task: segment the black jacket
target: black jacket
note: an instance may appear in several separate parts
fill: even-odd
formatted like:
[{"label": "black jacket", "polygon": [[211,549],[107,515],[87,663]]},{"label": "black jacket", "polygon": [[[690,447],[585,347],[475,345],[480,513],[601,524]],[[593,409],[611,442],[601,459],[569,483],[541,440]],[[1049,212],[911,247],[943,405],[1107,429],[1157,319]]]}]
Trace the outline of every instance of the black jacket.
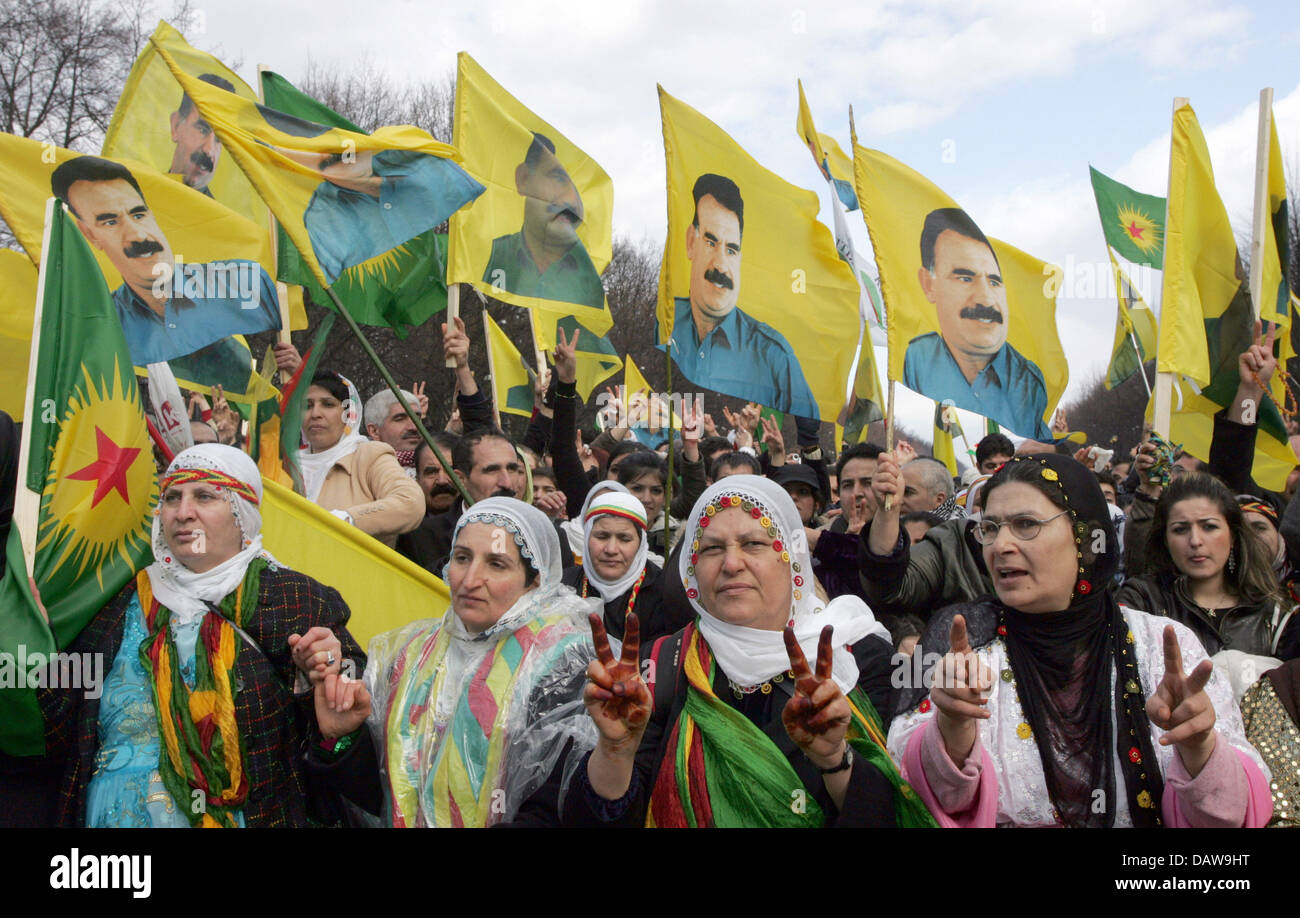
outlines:
[{"label": "black jacket", "polygon": [[1175,620],[1191,628],[1201,640],[1208,655],[1212,656],[1222,650],[1232,649],[1252,654],[1272,656],[1276,606],[1272,601],[1257,605],[1243,605],[1221,610],[1208,610],[1196,604],[1187,590],[1185,577],[1164,573],[1154,573],[1126,580],[1116,596],[1122,605]]}]

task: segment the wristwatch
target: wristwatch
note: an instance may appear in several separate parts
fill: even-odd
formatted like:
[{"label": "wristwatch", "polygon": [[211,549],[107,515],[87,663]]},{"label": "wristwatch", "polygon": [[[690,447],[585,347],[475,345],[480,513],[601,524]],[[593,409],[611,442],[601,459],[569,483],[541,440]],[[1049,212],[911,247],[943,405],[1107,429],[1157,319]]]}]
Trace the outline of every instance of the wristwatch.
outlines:
[{"label": "wristwatch", "polygon": [[852,746],[846,742],[844,754],[842,759],[836,766],[829,768],[818,768],[819,772],[824,776],[838,773],[847,770],[852,767],[853,759]]}]

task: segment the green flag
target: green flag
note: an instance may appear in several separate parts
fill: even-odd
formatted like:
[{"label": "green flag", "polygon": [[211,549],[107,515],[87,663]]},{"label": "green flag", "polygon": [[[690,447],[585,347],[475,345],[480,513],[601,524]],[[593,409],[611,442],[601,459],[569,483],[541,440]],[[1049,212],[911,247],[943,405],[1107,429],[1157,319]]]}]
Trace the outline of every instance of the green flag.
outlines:
[{"label": "green flag", "polygon": [[[93,617],[151,557],[150,526],[157,493],[154,463],[140,394],[117,312],[90,247],[61,206],[48,207],[40,286],[42,301],[34,334],[34,368],[23,435],[27,442],[27,465],[16,494],[15,517],[6,547],[7,569],[0,587],[0,749],[11,755],[38,755],[44,750],[43,725],[35,700],[33,680],[43,671],[41,656],[67,646]],[[29,589],[19,531],[25,505],[39,501],[34,538],[34,578],[49,616],[48,624],[39,613]]]},{"label": "green flag", "polygon": [[[361,264],[344,269],[331,287],[359,324],[391,327],[401,337],[445,308],[447,297],[445,278],[447,234],[428,230],[387,252]],[[281,76],[271,71],[261,71],[261,86],[266,106],[277,111],[316,123],[364,134],[362,129],[309,95],[304,94]],[[303,285],[317,304],[332,308],[332,303],[286,233],[280,230],[277,241],[278,280]]]},{"label": "green flag", "polygon": [[1107,242],[1120,256],[1133,263],[1146,265],[1161,269],[1163,261],[1163,244],[1165,232],[1166,199],[1140,193],[1104,175],[1090,167],[1091,179],[1103,229]]}]

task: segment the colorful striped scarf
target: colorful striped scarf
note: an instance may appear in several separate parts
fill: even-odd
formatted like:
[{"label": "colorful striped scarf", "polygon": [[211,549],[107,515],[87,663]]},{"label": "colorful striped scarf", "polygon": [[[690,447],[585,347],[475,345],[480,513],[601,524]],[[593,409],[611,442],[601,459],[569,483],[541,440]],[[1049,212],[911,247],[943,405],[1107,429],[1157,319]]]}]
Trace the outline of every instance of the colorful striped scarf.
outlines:
[{"label": "colorful striped scarf", "polygon": [[155,600],[147,571],[141,571],[137,578],[137,587],[149,637],[140,646],[140,658],[151,683],[162,746],[160,773],[164,786],[195,827],[237,827],[237,814],[246,800],[249,787],[244,764],[246,755],[235,717],[233,678],[240,641],[236,630],[256,607],[261,573],[267,565],[266,559],[256,558],[248,566],[242,584],[218,605],[219,615],[208,613],[200,624],[195,656],[195,684],[192,690],[184,680],[175,639],[170,628],[171,611]]},{"label": "colorful striped scarf", "polygon": [[444,622],[431,638],[411,641],[395,661],[386,723],[387,771],[391,801],[390,816],[393,826],[483,827],[497,820],[506,811],[500,790],[504,790],[503,757],[509,741],[506,724],[513,704],[522,700],[517,693],[528,688],[517,684],[525,663],[540,652],[547,656],[529,667],[535,672],[545,672],[548,661],[579,636],[572,630],[573,616],[565,612],[533,618],[514,631],[502,636],[462,681],[457,703],[445,728],[434,723],[437,701],[445,687],[446,659],[452,641],[451,628]]},{"label": "colorful striped scarf", "polygon": [[[804,785],[787,758],[769,738],[744,715],[717,697],[712,688],[715,664],[706,642],[692,623],[684,636],[683,662],[688,688],[684,707],[672,730],[647,811],[647,827],[821,827],[824,813],[810,794],[799,792]],[[848,695],[852,717],[847,736],[857,756],[882,772],[895,788],[894,805],[899,827],[936,826],[928,810],[898,772],[885,750],[885,740],[875,708],[858,687]]]}]

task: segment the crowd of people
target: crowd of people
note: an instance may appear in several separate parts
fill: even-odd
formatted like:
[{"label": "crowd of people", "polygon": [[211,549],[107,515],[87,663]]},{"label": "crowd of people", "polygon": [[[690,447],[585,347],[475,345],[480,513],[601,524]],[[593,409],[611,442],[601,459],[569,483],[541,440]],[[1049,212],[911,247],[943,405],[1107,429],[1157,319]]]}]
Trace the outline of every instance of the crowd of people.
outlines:
[{"label": "crowd of people", "polygon": [[[427,445],[405,407],[386,389],[363,401],[346,376],[320,368],[307,386],[299,460],[305,497],[445,580],[452,602],[444,614],[412,608],[409,624],[360,648],[348,631],[349,610],[333,588],[282,566],[261,544],[262,480],[220,405],[198,404],[194,442],[162,471],[151,563],[99,612],[68,649],[106,655],[103,694],[41,689],[47,753],[38,763],[3,759],[9,821],[76,826],[1259,826],[1300,824],[1300,515],[1298,463],[1285,492],[1264,491],[1251,479],[1255,425],[1233,408],[1220,413],[1206,462],[1149,433],[1129,456],[988,434],[963,477],[905,443],[846,445],[835,458],[823,453],[815,423],[796,419],[796,450],[756,404],[726,415],[726,437],[698,403],[686,403],[671,449],[649,399],[590,433],[578,429],[576,341],[560,336],[530,424],[518,443],[501,430],[468,364],[468,340],[458,319],[444,329],[445,353],[458,376],[454,420]],[[1241,356],[1240,405],[1275,371],[1273,355],[1258,344]],[[403,398],[420,415],[430,408],[418,386]],[[281,345],[280,367],[296,369],[298,354]]]}]

